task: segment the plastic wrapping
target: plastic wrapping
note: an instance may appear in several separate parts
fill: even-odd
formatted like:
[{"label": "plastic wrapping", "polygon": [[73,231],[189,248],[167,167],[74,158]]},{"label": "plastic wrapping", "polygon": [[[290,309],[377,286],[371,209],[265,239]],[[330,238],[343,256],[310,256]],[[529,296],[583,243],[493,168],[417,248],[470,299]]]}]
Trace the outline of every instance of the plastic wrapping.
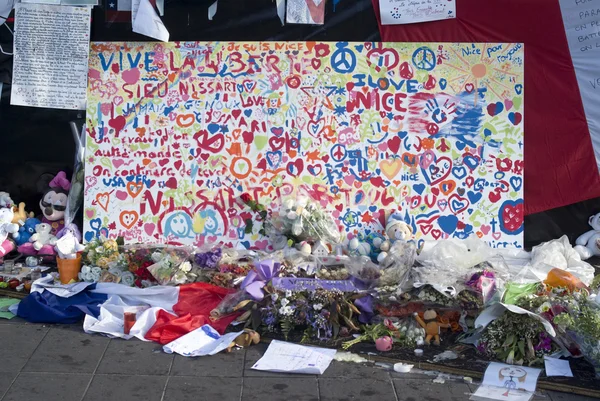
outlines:
[{"label": "plastic wrapping", "polygon": [[244,290],[230,294],[226,295],[220,303],[210,313],[210,319],[214,321],[219,319],[236,311],[238,307],[242,308],[241,302],[252,300],[252,296]]},{"label": "plastic wrapping", "polygon": [[399,285],[402,288],[406,289],[410,288],[411,276],[411,272],[416,256],[416,246],[413,242],[397,241],[392,244],[392,245],[386,257],[380,266],[383,267],[382,274],[380,280],[380,285],[387,286],[395,286]]},{"label": "plastic wrapping", "polygon": [[288,199],[283,203],[278,213],[274,213],[270,221],[267,225],[267,231],[270,237],[275,238],[283,236],[296,242],[305,241],[321,241],[331,244],[339,244],[341,241],[341,234],[334,218],[332,214],[320,207],[319,203],[312,200],[306,197],[300,197],[296,200]]},{"label": "plastic wrapping", "polygon": [[192,278],[187,275],[191,273],[192,266],[189,261],[192,251],[190,247],[176,247],[166,246],[156,250],[152,253],[151,258],[154,264],[146,268],[159,284],[164,285],[176,285],[183,284]]},{"label": "plastic wrapping", "polygon": [[223,256],[222,248],[218,247],[208,248],[209,249],[201,248],[196,250],[194,254],[194,263],[195,267],[202,269],[217,269],[221,260]]},{"label": "plastic wrapping", "polygon": [[570,244],[567,236],[564,236],[559,239],[550,241],[537,246],[532,249],[531,256],[531,266],[536,270],[540,270],[539,264],[547,274],[548,271],[545,266],[562,269],[578,277],[584,284],[589,285],[592,281],[594,276],[595,270],[589,263],[582,261],[580,256],[574,248]]},{"label": "plastic wrapping", "polygon": [[57,235],[58,238],[62,237],[66,232],[72,232],[79,242],[81,242],[81,234],[74,222],[76,215],[83,202],[84,188],[84,178],[85,174],[84,170],[85,142],[86,135],[85,124],[80,135],[75,137],[76,142],[75,149],[75,155],[73,175],[71,181],[71,186],[68,194],[64,217],[64,227]]},{"label": "plastic wrapping", "polygon": [[370,258],[365,256],[355,257],[349,258],[348,271],[352,277],[353,277],[361,283],[367,288],[373,288],[377,286],[382,275],[382,270],[380,266],[372,262]]}]

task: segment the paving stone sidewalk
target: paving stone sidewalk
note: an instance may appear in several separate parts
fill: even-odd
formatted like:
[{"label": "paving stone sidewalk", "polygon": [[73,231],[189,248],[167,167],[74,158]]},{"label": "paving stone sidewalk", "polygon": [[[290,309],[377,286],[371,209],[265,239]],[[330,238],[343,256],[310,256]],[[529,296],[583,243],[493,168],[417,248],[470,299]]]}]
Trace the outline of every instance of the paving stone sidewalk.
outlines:
[{"label": "paving stone sidewalk", "polygon": [[[2,351],[0,366],[0,401],[24,401],[33,400],[56,401],[122,401],[182,401],[186,400],[229,401],[251,400],[344,401],[354,400],[367,401],[444,401],[467,400],[477,386],[456,382],[433,384],[431,376],[420,374],[400,374],[361,364],[334,362],[322,376],[277,374],[251,370],[251,366],[261,357],[267,346],[263,344],[247,349],[208,357],[188,358],[163,353],[160,345],[136,340],[110,339],[102,336],[84,334],[80,324],[63,326],[30,324],[16,318],[9,321],[0,320],[0,343]],[[589,398],[567,394],[541,391],[535,401],[581,401]]]}]

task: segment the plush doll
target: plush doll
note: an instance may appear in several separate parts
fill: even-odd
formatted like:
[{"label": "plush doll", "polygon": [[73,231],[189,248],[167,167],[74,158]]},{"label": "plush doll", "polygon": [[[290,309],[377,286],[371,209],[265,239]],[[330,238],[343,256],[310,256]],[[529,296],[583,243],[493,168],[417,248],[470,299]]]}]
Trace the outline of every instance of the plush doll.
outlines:
[{"label": "plush doll", "polygon": [[49,184],[49,188],[44,194],[39,204],[43,214],[42,222],[50,225],[52,235],[56,235],[64,226],[64,218],[70,184],[65,173],[60,171]]},{"label": "plush doll", "polygon": [[426,333],[425,344],[430,346],[431,339],[434,338],[434,345],[439,346],[440,344],[440,328],[449,328],[450,324],[440,323],[437,320],[437,313],[434,309],[429,309],[424,312],[424,320],[415,312],[413,315],[420,326],[424,329]]},{"label": "plush doll", "polygon": [[13,217],[13,211],[9,208],[2,208],[0,211],[0,258],[2,258],[7,254],[11,252],[15,247],[14,243],[9,239],[9,234],[14,234],[18,232],[19,228],[17,224],[12,223]]},{"label": "plush doll", "polygon": [[24,223],[19,229],[17,233],[13,234],[13,238],[14,238],[17,245],[19,246],[29,242],[30,237],[35,233],[35,227],[42,222],[36,218],[28,218]]},{"label": "plush doll", "polygon": [[368,256],[371,252],[371,247],[369,243],[365,241],[363,236],[360,233],[359,236],[356,236],[351,239],[348,244],[348,250],[351,255],[362,256]]},{"label": "plush doll", "polygon": [[591,216],[588,221],[593,230],[591,230],[578,237],[576,241],[576,245],[574,248],[583,260],[589,259],[593,256],[600,256],[600,212],[598,214]]},{"label": "plush doll", "polygon": [[312,251],[312,246],[306,241],[304,241],[299,244],[299,251],[304,254],[306,255],[310,255]]},{"label": "plush doll", "polygon": [[233,340],[227,348],[227,352],[231,352],[233,348],[237,346],[242,347],[248,347],[252,344],[258,344],[260,341],[260,335],[256,331],[248,329],[244,329],[243,333],[242,333]]},{"label": "plush doll", "polygon": [[36,233],[31,236],[29,241],[32,245],[34,250],[43,255],[55,255],[54,246],[56,243],[56,238],[51,232],[52,229],[50,225],[46,223],[41,223],[36,226]]},{"label": "plush doll", "polygon": [[7,192],[0,192],[0,207],[7,208],[11,208],[14,204],[14,203],[10,196]]},{"label": "plush doll", "polygon": [[406,241],[410,240],[412,237],[412,229],[405,221],[403,216],[397,213],[396,213],[389,216],[386,225],[386,234],[389,239],[383,242],[380,247],[382,252],[378,255],[377,261],[381,263],[387,256],[392,244],[397,240]]},{"label": "plush doll", "polygon": [[12,222],[16,224],[23,225],[25,221],[29,218],[33,218],[35,216],[33,212],[27,213],[25,210],[25,203],[21,202],[18,206],[13,206],[13,210],[14,216]]}]

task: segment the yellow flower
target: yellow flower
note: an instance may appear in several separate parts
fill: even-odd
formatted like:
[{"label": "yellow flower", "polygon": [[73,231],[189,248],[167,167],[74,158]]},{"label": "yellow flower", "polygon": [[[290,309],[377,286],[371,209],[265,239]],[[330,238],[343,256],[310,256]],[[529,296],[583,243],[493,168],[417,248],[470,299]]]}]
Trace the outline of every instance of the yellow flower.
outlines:
[{"label": "yellow flower", "polygon": [[97,262],[97,266],[104,269],[108,267],[109,262],[110,262],[108,258],[104,257],[100,257]]},{"label": "yellow flower", "polygon": [[105,250],[108,252],[117,252],[118,250],[118,246],[117,242],[113,239],[108,239],[110,240],[106,240],[103,245]]}]

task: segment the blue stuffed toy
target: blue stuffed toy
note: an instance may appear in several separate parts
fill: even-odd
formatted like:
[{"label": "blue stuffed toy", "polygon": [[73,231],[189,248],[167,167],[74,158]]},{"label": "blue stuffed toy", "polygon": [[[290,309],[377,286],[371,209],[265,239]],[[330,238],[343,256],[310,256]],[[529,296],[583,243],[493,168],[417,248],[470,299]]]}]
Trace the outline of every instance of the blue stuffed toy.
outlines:
[{"label": "blue stuffed toy", "polygon": [[30,237],[37,231],[35,229],[36,225],[41,224],[40,220],[36,218],[28,218],[22,226],[20,227],[18,232],[13,235],[14,240],[19,246],[29,242]]}]

